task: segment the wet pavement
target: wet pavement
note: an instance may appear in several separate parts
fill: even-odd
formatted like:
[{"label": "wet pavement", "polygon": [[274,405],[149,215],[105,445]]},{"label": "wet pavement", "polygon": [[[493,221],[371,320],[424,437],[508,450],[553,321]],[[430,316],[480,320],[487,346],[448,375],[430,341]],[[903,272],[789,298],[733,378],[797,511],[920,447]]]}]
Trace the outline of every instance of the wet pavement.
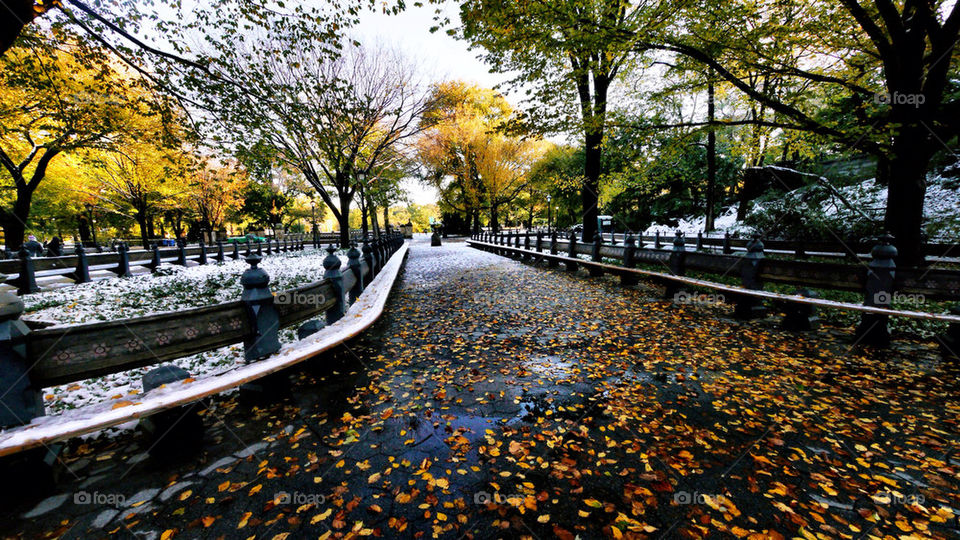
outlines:
[{"label": "wet pavement", "polygon": [[853,349],[850,330],[833,328],[802,334],[780,332],[775,319],[733,321],[729,305],[678,305],[658,299],[663,291],[649,284],[623,289],[613,277],[593,278],[524,264],[449,241],[437,249],[418,237],[382,319],[361,338],[290,374],[292,394],[254,406],[229,394],[194,407],[206,426],[198,452],[167,455],[191,441],[185,439],[159,453],[139,429],[108,439],[70,442],[61,454],[56,485],[42,495],[7,485],[21,493],[0,511],[2,536],[84,538],[122,538],[509,537],[779,538],[958,537],[960,505],[960,407],[956,368],[942,364],[932,345],[900,341],[888,352]]}]

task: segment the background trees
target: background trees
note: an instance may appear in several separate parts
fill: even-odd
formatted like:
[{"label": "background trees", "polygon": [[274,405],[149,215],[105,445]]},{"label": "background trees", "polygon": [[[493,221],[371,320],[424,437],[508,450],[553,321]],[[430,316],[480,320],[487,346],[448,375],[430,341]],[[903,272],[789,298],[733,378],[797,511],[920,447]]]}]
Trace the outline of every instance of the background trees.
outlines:
[{"label": "background trees", "polygon": [[500,225],[501,209],[520,195],[529,184],[530,178],[527,173],[533,164],[544,152],[546,145],[537,139],[526,139],[503,133],[505,129],[514,118],[512,109],[505,99],[494,91],[456,81],[435,85],[433,92],[434,107],[423,117],[425,131],[418,144],[418,154],[425,167],[425,176],[444,196],[443,201],[450,209],[462,214],[472,225],[472,230],[478,230],[481,210],[489,210],[489,225],[496,230]]},{"label": "background trees", "polygon": [[485,58],[497,71],[518,73],[512,82],[531,96],[528,102],[532,109],[522,118],[542,131],[576,133],[583,138],[584,156],[583,183],[581,189],[584,240],[590,240],[596,231],[603,145],[611,86],[630,59],[636,37],[658,27],[670,17],[671,9],[668,2],[640,2],[632,4],[616,0],[585,0],[559,3],[547,0],[498,0],[494,1],[466,1],[461,4],[462,37],[486,50]]},{"label": "background trees", "polygon": [[[650,139],[652,131],[697,130],[704,137],[706,187],[694,189],[687,197],[703,196],[708,229],[712,226],[715,197],[723,197],[719,140],[747,166],[790,160],[796,165],[809,156],[870,154],[876,158],[878,179],[889,193],[883,226],[894,233],[903,263],[919,263],[926,173],[936,153],[952,152],[958,133],[957,38],[960,27],[960,11],[954,2],[900,3],[885,0],[869,3],[846,0],[835,6],[806,0],[717,3],[694,0],[635,4],[586,0],[571,3],[502,1],[461,3],[459,36],[482,49],[493,69],[517,72],[513,86],[530,96],[524,118],[541,131],[583,136],[583,216],[586,234],[592,233],[594,196],[603,192],[599,179],[610,172],[602,157],[609,149],[608,127],[621,124],[627,112],[640,139]],[[610,91],[616,80],[632,83],[633,96]]]},{"label": "background trees", "polygon": [[[273,161],[300,174],[322,199],[339,223],[343,242],[349,242],[349,214],[355,195],[375,173],[391,163],[406,141],[417,132],[419,117],[428,105],[413,68],[397,53],[384,48],[362,48],[350,42],[343,43],[339,54],[311,46],[294,29],[284,29],[251,50],[238,49],[223,58],[223,68],[237,85],[208,85],[206,80],[188,79],[209,113],[221,124],[229,127],[218,132],[225,144],[257,155],[260,160]],[[258,142],[252,146],[248,142],[251,138]]]},{"label": "background trees", "polygon": [[114,149],[123,137],[134,136],[130,126],[137,124],[137,117],[154,115],[168,107],[166,101],[153,95],[135,80],[112,69],[97,56],[105,53],[67,42],[55,47],[51,45],[51,34],[25,35],[17,45],[0,59],[0,163],[3,167],[3,201],[0,207],[0,224],[3,228],[7,247],[16,250],[21,244],[30,219],[32,199],[53,160],[61,154],[82,149]]},{"label": "background trees", "polygon": [[[953,2],[903,3],[879,0],[867,6],[855,0],[844,0],[839,7],[797,0],[788,2],[740,3],[717,5],[706,2],[689,2],[679,14],[681,21],[657,39],[641,39],[638,48],[671,52],[699,62],[759,106],[769,109],[772,119],[759,115],[747,119],[750,123],[813,133],[846,149],[852,148],[878,156],[877,176],[889,192],[884,226],[895,235],[902,262],[914,264],[923,259],[920,253],[926,174],[930,160],[960,129],[956,84],[950,73],[956,73],[957,37],[960,30],[960,8]],[[776,89],[771,92],[770,81],[776,81]]]}]

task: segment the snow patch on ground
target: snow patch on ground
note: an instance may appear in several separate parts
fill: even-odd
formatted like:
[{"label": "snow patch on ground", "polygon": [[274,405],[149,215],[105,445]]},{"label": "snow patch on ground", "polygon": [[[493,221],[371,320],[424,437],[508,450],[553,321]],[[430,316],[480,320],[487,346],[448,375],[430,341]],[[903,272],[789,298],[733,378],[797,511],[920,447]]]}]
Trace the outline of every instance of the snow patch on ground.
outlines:
[{"label": "snow patch on ground", "polygon": [[[146,274],[129,278],[104,280],[25,296],[25,319],[35,319],[68,325],[130,318],[215,304],[239,299],[242,292],[240,276],[250,266],[241,259],[222,263],[189,267],[165,266],[159,274]],[[150,366],[44,389],[44,401],[47,414],[57,414],[94,403],[127,399],[142,393],[142,375],[157,366]],[[292,288],[321,279],[324,271],[322,261],[326,252],[306,248],[304,251],[265,256],[259,266],[270,275],[270,290],[277,291]],[[182,368],[196,378],[224,372],[244,364],[243,345],[239,343],[215,350],[184,357],[168,362]],[[280,341],[285,344],[296,340],[296,326],[280,330]],[[100,433],[109,436],[123,431],[124,425]],[[347,259],[341,251],[342,269],[346,268]]]},{"label": "snow patch on ground", "polygon": [[[937,175],[929,178],[924,206],[924,218],[938,230],[938,237],[955,238],[960,236],[960,220],[957,213],[960,208],[960,189],[957,189],[957,180]],[[859,184],[838,188],[841,195],[860,211],[877,220],[882,220],[887,203],[887,190],[872,178]],[[705,216],[690,216],[679,220],[677,227],[663,224],[653,224],[644,231],[643,235],[652,235],[658,232],[671,235],[678,229],[688,235],[693,235],[704,230]],[[742,236],[752,234],[752,228],[736,221],[738,203],[722,210],[715,221],[716,231],[720,233],[738,233]],[[820,208],[826,217],[855,218],[856,212],[845,205],[840,198],[829,193]],[[813,186],[805,186],[782,195],[779,200],[790,201],[803,206],[805,197]],[[748,214],[764,211],[765,201],[752,201]]]}]

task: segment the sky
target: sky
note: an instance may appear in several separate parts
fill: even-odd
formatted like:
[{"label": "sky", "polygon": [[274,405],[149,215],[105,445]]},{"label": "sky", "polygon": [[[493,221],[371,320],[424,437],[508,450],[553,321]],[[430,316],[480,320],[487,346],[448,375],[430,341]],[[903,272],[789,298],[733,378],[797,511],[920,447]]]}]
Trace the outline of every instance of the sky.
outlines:
[{"label": "sky", "polygon": [[[375,43],[399,49],[413,62],[426,83],[437,81],[459,79],[486,87],[492,87],[508,79],[503,75],[489,72],[489,68],[477,57],[479,53],[468,50],[466,43],[449,36],[442,30],[432,34],[428,30],[437,24],[432,20],[436,6],[417,7],[408,2],[407,10],[397,15],[388,15],[367,12],[360,17],[361,21],[355,32],[356,37],[364,44]],[[411,201],[420,204],[436,203],[438,196],[436,190],[421,185],[413,178],[403,183]],[[456,22],[456,6],[444,6],[445,14]]]}]

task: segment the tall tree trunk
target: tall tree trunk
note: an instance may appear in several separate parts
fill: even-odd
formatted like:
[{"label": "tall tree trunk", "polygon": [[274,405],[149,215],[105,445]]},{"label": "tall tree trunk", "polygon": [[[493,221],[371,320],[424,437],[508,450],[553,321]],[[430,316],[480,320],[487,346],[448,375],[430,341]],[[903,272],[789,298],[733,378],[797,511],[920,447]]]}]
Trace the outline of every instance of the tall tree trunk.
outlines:
[{"label": "tall tree trunk", "polygon": [[601,172],[602,144],[602,132],[592,132],[585,135],[585,148],[584,183],[581,193],[583,228],[583,242],[592,242],[597,229],[599,182]]},{"label": "tall tree trunk", "polygon": [[25,184],[17,186],[16,200],[14,201],[12,211],[4,211],[2,219],[2,223],[5,239],[5,244],[8,249],[15,252],[19,250],[23,243],[25,238],[26,224],[29,218],[31,202],[34,191],[29,186],[29,184]]},{"label": "tall tree trunk", "polygon": [[585,144],[584,185],[581,191],[583,230],[583,241],[592,242],[598,227],[599,182],[602,171],[602,146],[604,130],[607,93],[610,81],[606,73],[592,72],[593,90],[591,97],[589,74],[582,75],[577,85],[583,119],[585,126]]},{"label": "tall tree trunk", "polygon": [[369,210],[371,225],[373,229],[375,236],[379,238],[381,235],[381,229],[379,223],[379,219],[376,211],[376,207],[369,203]]},{"label": "tall tree trunk", "polygon": [[82,245],[87,245],[91,240],[90,229],[90,225],[86,216],[82,214],[80,214],[77,219],[79,237]]},{"label": "tall tree trunk", "polygon": [[389,204],[385,204],[383,208],[383,224],[385,232],[389,234],[390,233],[389,212]]},{"label": "tall tree trunk", "polygon": [[500,228],[499,225],[498,206],[492,204],[490,210],[490,222],[491,228],[494,233],[498,233]]},{"label": "tall tree trunk", "polygon": [[367,238],[369,233],[369,223],[368,219],[369,215],[369,206],[368,202],[364,201],[361,205],[361,220],[362,234],[363,238]]},{"label": "tall tree trunk", "polygon": [[135,219],[138,224],[140,228],[140,233],[142,244],[145,249],[149,249],[149,232],[148,221],[147,216],[145,212],[137,212],[135,215]]},{"label": "tall tree trunk", "polygon": [[707,146],[707,180],[705,201],[706,207],[706,211],[704,232],[709,232],[715,229],[715,204],[716,182],[716,135],[714,130],[715,112],[715,90],[713,78],[713,69],[708,70],[708,121]]},{"label": "tall tree trunk", "polygon": [[4,53],[11,47],[26,25],[30,23],[37,15],[34,0],[4,0],[5,11],[7,11],[0,20],[0,54]]},{"label": "tall tree trunk", "polygon": [[25,228],[21,222],[12,214],[7,214],[3,217],[2,226],[4,231],[5,243],[6,248],[14,252],[19,250],[23,243],[25,232]]},{"label": "tall tree trunk", "polygon": [[341,246],[349,246],[350,242],[350,236],[349,213],[352,198],[349,193],[345,191],[341,191],[339,194],[339,208],[340,214],[339,218],[340,238],[340,242]]},{"label": "tall tree trunk", "polygon": [[915,125],[904,125],[894,137],[893,148],[888,162],[887,177],[889,181],[885,226],[894,237],[898,253],[897,264],[901,266],[915,266],[923,264],[922,242],[923,206],[926,189],[926,173],[930,158],[930,150],[932,146],[928,140],[929,134],[924,127]]}]

